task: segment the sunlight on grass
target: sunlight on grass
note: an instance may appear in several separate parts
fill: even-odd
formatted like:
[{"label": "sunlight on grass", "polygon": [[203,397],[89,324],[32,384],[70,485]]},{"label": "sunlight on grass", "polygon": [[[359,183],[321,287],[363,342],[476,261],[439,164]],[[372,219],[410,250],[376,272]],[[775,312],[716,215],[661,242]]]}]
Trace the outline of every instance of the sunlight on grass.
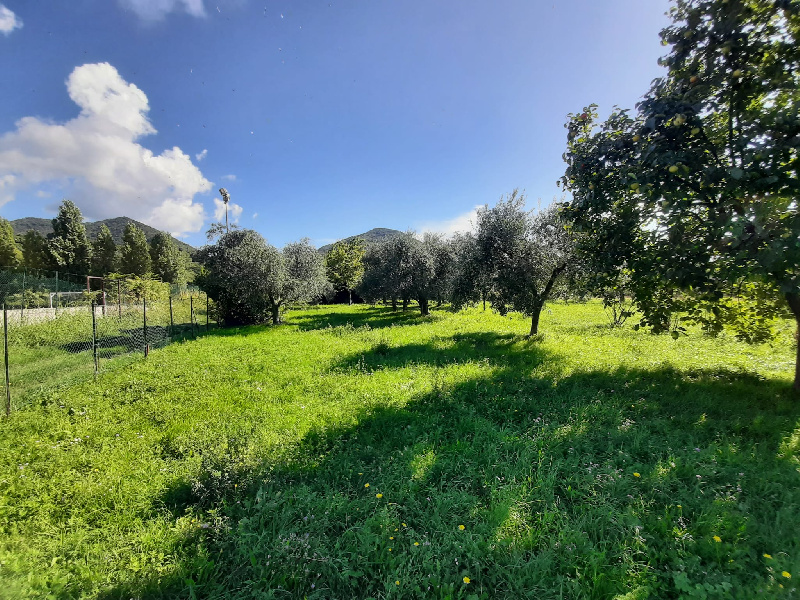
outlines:
[{"label": "sunlight on grass", "polygon": [[364,306],[315,308],[290,314],[286,326],[234,328],[152,352],[149,358],[67,388],[44,388],[33,403],[4,422],[0,448],[0,571],[8,597],[288,597],[523,597],[552,598],[675,597],[701,583],[708,598],[723,597],[732,586],[753,598],[797,585],[780,573],[800,573],[800,472],[800,405],[790,390],[793,348],[790,337],[751,347],[724,336],[713,340],[695,332],[680,340],[605,326],[601,306],[552,304],[543,316],[541,340],[526,339],[527,319],[474,310],[454,314],[438,309],[431,318]]}]

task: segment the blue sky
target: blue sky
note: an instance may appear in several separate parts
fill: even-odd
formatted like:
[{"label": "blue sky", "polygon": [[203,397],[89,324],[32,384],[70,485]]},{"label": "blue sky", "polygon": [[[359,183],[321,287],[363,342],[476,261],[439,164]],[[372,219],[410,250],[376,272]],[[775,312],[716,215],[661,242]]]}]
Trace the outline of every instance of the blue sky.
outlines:
[{"label": "blue sky", "polygon": [[355,1],[306,2],[235,0],[72,0],[68,2],[0,1],[0,69],[6,82],[0,103],[0,216],[11,219],[27,216],[51,217],[63,197],[74,200],[89,220],[125,215],[174,232],[193,245],[203,244],[205,227],[214,219],[218,187],[228,188],[240,225],[256,229],[277,246],[306,236],[319,245],[376,227],[446,231],[465,226],[475,206],[493,202],[516,187],[526,189],[531,206],[550,203],[559,193],[555,183],[562,173],[566,114],[595,101],[605,115],[614,104],[631,108],[661,71],[656,59],[664,53],[657,34],[666,23],[667,0]]}]

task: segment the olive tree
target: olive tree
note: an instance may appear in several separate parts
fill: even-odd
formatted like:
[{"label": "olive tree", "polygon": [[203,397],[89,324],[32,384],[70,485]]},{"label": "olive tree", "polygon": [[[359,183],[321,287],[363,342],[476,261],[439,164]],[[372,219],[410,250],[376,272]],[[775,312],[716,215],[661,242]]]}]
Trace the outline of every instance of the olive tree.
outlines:
[{"label": "olive tree", "polygon": [[[795,3],[767,0],[679,0],[671,12],[673,23],[662,32],[663,43],[672,47],[661,62],[669,71],[655,82],[633,112],[616,109],[605,122],[598,124],[594,105],[568,118],[567,168],[562,182],[573,198],[564,211],[575,229],[586,232],[583,250],[596,256],[598,268],[611,275],[626,269],[636,304],[644,316],[642,323],[660,331],[671,327],[677,336],[674,314],[685,313],[685,317],[714,330],[728,313],[725,301],[741,286],[773,289],[773,301],[780,293],[800,326],[800,213],[798,209],[798,141],[800,134],[800,16]],[[775,310],[774,301],[754,304],[766,314]],[[800,358],[798,354],[794,387],[800,390]]]},{"label": "olive tree", "polygon": [[318,295],[326,283],[323,260],[307,240],[289,244],[281,251],[266,242],[262,236],[253,230],[235,229],[220,236],[217,242],[200,250],[197,256],[204,268],[196,281],[218,305],[221,318],[226,325],[254,324],[270,321],[274,324],[281,322],[281,311],[287,303],[311,300]]},{"label": "olive tree", "polygon": [[[477,211],[476,229],[468,262],[464,263],[468,267],[475,268],[480,277],[475,279],[477,285],[485,286],[486,296],[494,309],[504,315],[511,310],[523,313],[531,318],[530,336],[538,334],[541,311],[557,281],[574,262],[574,239],[562,221],[557,207],[553,205],[537,213],[525,210],[525,195],[515,190],[492,207],[484,206]],[[463,293],[457,300],[470,297]]]}]

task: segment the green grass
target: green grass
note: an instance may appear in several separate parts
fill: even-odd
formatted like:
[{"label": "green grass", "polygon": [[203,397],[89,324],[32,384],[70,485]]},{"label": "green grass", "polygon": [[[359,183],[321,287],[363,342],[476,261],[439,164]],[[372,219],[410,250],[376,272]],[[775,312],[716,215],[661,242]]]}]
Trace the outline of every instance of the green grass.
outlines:
[{"label": "green grass", "polygon": [[439,310],[427,318],[370,307],[325,307],[291,314],[286,326],[231,329],[152,352],[149,358],[66,389],[40,395],[35,403],[0,424],[0,573],[3,597],[176,598],[748,598],[796,596],[800,567],[800,403],[790,389],[794,350],[788,333],[773,345],[748,346],[725,336],[713,340],[696,333],[680,339],[606,327],[600,306],[552,304],[542,320],[540,338],[526,339],[528,320],[478,310],[455,314]]}]

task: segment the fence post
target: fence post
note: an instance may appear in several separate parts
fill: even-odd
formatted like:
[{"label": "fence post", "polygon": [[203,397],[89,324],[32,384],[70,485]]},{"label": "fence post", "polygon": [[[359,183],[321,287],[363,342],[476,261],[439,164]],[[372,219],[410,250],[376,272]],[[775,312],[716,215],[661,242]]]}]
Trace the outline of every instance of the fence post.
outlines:
[{"label": "fence post", "polygon": [[118,317],[120,321],[121,319],[121,286],[119,278],[117,281],[118,295]]},{"label": "fence post", "polygon": [[190,293],[190,319],[191,331],[193,338],[196,338],[194,327],[194,321],[193,302],[193,298]]},{"label": "fence post", "polygon": [[26,273],[23,269],[22,286],[22,291],[20,313],[20,324],[24,323],[23,322],[24,314],[25,296],[24,298],[25,290],[25,279]]},{"label": "fence post", "polygon": [[146,304],[146,298],[147,297],[143,296],[143,322],[144,344],[144,354],[146,358],[149,353],[149,346],[147,342],[147,327]]},{"label": "fence post", "polygon": [[55,309],[54,314],[58,315],[58,310],[60,301],[59,284],[59,274],[57,270],[55,273],[56,301],[56,305]]},{"label": "fence post", "polygon": [[92,343],[94,366],[94,376],[96,379],[99,368],[98,355],[98,351],[97,335],[95,303],[93,299],[91,303],[92,319]]},{"label": "fence post", "polygon": [[169,300],[169,304],[170,324],[170,338],[174,336],[174,330],[173,307],[173,300],[171,295],[170,294]]},{"label": "fence post", "polygon": [[207,293],[206,295],[206,331],[208,334],[209,330],[209,299]]},{"label": "fence post", "polygon": [[5,389],[6,393],[5,404],[5,410],[6,416],[10,416],[11,406],[10,384],[9,375],[9,362],[8,339],[7,332],[8,328],[7,317],[7,312],[5,303],[3,303],[3,314],[4,348],[5,374]]}]

